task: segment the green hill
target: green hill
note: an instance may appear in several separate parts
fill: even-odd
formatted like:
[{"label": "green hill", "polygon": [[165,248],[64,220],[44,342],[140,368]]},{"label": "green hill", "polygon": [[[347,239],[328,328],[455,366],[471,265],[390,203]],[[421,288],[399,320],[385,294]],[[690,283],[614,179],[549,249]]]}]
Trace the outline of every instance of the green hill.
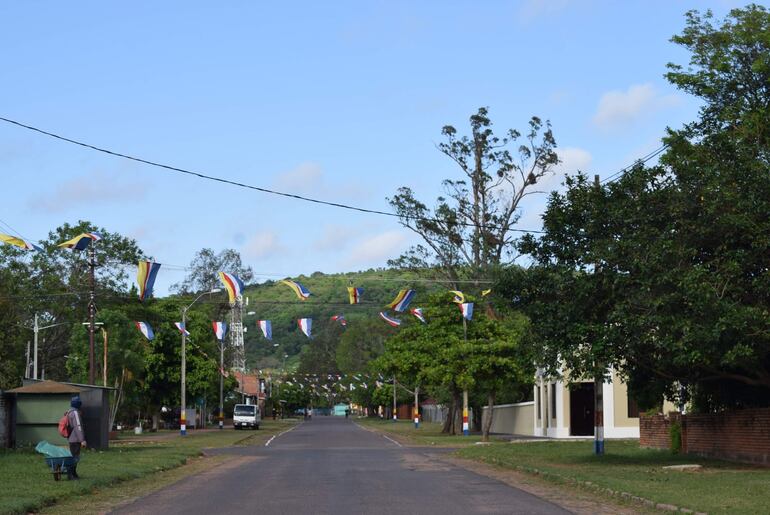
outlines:
[{"label": "green hill", "polygon": [[[247,287],[244,296],[248,301],[248,305],[244,307],[245,341],[247,368],[272,368],[282,366],[285,353],[288,367],[295,364],[302,349],[310,340],[298,329],[297,318],[313,318],[312,335],[318,335],[337,323],[330,320],[333,315],[344,315],[349,325],[366,318],[377,317],[379,312],[387,310],[386,305],[392,301],[400,289],[412,289],[418,292],[410,307],[419,307],[421,298],[428,292],[446,289],[442,284],[430,281],[436,276],[406,271],[380,270],[370,270],[362,272],[329,275],[318,272],[311,275],[291,278],[306,287],[311,293],[309,300],[301,301],[289,287],[276,281],[269,281]],[[364,291],[359,304],[349,305],[347,286],[363,287]],[[263,336],[257,324],[260,319],[271,320],[273,340],[268,342]],[[252,311],[255,315],[246,315]]]}]

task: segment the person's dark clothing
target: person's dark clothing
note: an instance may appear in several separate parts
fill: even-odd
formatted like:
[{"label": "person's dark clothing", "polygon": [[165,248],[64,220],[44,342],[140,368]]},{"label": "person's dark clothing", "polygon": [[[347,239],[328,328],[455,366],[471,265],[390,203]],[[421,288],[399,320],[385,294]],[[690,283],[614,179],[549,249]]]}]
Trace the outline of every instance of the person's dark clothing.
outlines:
[{"label": "person's dark clothing", "polygon": [[[70,451],[73,457],[78,459],[80,455],[82,445],[85,440],[85,433],[82,421],[82,417],[79,409],[82,405],[79,396],[74,396],[71,401],[71,409],[67,412],[67,416],[69,431],[68,439]],[[77,462],[73,466],[68,469],[68,479],[79,479],[77,472]]]}]

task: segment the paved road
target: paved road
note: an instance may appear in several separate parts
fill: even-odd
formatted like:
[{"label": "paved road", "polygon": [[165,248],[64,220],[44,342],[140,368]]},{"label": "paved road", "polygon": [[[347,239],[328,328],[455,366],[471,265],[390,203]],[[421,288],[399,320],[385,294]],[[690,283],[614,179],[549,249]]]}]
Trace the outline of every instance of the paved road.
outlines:
[{"label": "paved road", "polygon": [[559,514],[568,513],[558,506],[497,481],[445,463],[435,458],[437,449],[402,447],[380,434],[365,430],[347,419],[330,417],[317,417],[276,437],[266,446],[235,447],[213,451],[233,455],[226,464],[168,487],[121,508],[113,513],[189,513],[330,514],[463,514]]}]

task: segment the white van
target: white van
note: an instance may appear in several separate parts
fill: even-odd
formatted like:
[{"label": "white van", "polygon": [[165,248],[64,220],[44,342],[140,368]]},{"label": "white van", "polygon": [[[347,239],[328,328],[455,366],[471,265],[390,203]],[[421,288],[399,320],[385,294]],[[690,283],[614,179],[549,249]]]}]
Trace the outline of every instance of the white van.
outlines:
[{"label": "white van", "polygon": [[254,429],[258,429],[261,421],[261,415],[259,407],[255,405],[241,404],[236,404],[234,408],[233,421],[234,429],[239,429],[245,427],[250,427]]}]

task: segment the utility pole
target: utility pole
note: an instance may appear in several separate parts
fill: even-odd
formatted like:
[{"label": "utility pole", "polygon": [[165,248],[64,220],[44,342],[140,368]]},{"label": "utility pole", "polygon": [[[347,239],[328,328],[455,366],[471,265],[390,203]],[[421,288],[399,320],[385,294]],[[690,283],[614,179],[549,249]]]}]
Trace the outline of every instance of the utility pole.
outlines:
[{"label": "utility pole", "polygon": [[414,420],[415,428],[419,430],[419,386],[415,386],[414,395]]},{"label": "utility pole", "polygon": [[[468,403],[468,392],[467,388],[464,388],[463,393],[463,397],[462,428],[464,436],[469,436]],[[464,342],[467,346],[467,319],[463,315],[463,324]]]},{"label": "utility pole", "polygon": [[201,298],[206,295],[218,293],[222,290],[214,288],[197,296],[190,304],[182,309],[182,346],[181,350],[182,354],[181,359],[181,390],[180,435],[184,437],[187,433],[186,428],[186,337],[187,335],[186,320],[187,311]]},{"label": "utility pole", "polygon": [[219,341],[220,351],[220,373],[219,398],[218,421],[218,425],[220,430],[224,429],[223,428],[224,413],[223,408],[223,386],[224,370],[223,366],[224,362],[224,338]]},{"label": "utility pole", "polygon": [[393,422],[397,422],[397,401],[396,386],[397,384],[395,374],[393,377],[393,409],[392,418]]},{"label": "utility pole", "polygon": [[94,337],[95,327],[94,323],[96,306],[95,305],[95,243],[91,242],[89,246],[89,281],[90,285],[89,300],[89,384],[93,385],[95,381],[95,364]]},{"label": "utility pole", "polygon": [[[595,411],[594,416],[594,455],[604,455],[604,430],[603,407],[603,391],[604,377],[602,364],[598,364],[594,381],[594,407]],[[599,175],[594,175],[594,182],[595,186],[599,191],[600,187],[600,180]],[[600,265],[596,261],[594,272],[597,275]]]},{"label": "utility pole", "polygon": [[38,379],[38,336],[40,328],[38,322],[38,315],[39,314],[35,313],[34,318],[34,324],[33,329],[34,335],[33,358],[33,379]]},{"label": "utility pole", "polygon": [[108,372],[107,374],[108,356],[108,334],[106,330],[103,326],[101,329],[103,336],[103,386],[106,387],[107,385],[107,380]]}]

